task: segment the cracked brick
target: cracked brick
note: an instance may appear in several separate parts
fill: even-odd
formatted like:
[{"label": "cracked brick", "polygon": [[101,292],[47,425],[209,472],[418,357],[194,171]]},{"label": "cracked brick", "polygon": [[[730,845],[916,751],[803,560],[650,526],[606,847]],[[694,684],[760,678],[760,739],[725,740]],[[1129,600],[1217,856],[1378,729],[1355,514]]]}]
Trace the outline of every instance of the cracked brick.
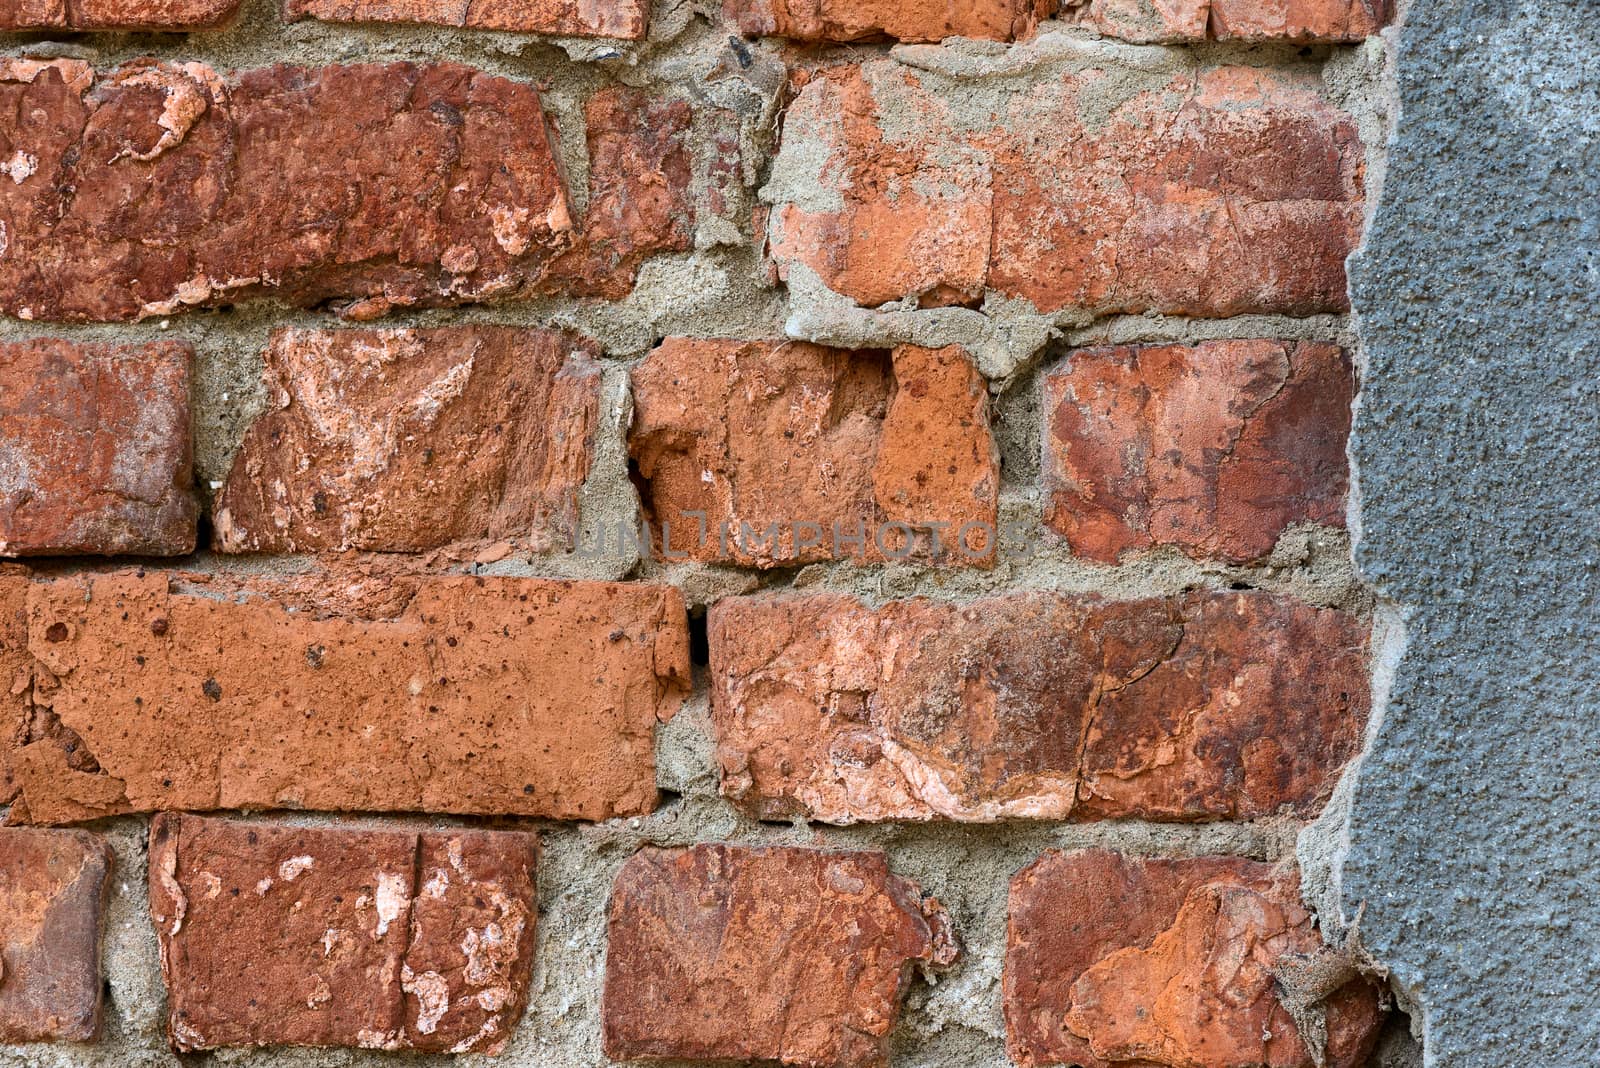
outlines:
[{"label": "cracked brick", "polygon": [[689,683],[687,619],[680,594],[670,587],[462,576],[419,577],[334,571],[275,579],[122,572],[27,581],[29,677],[1,698],[17,798],[11,821],[57,823],[156,809],[289,808],[536,815],[570,820],[646,813],[656,806],[653,727],[672,715]]},{"label": "cracked brick", "polygon": [[1354,1068],[1367,1062],[1383,1018],[1376,986],[1350,973],[1308,1006],[1294,1010],[1280,978],[1285,965],[1323,954],[1322,941],[1301,901],[1296,873],[1239,857],[1139,858],[1102,850],[1047,853],[1012,878],[1003,995],[1009,1054],[1021,1066],[1074,1065],[1083,1068]]},{"label": "cracked brick", "polygon": [[1040,18],[1049,16],[1054,0],[833,0],[732,0],[723,10],[740,32],[750,35],[775,35],[808,42],[847,42],[886,37],[908,42],[937,42],[953,36],[1009,41],[1030,35]]},{"label": "cracked brick", "polygon": [[775,1062],[808,1068],[877,1068],[887,1064],[888,1045],[914,965],[945,966],[957,957],[955,937],[943,908],[911,882],[890,873],[885,853],[711,844],[682,849],[645,848],[625,862],[613,886],[608,914],[606,975],[601,1009],[603,1049],[611,1060],[702,1059]]},{"label": "cracked brick", "polygon": [[1132,346],[1077,351],[1043,379],[1045,435],[1043,485],[1047,496],[1046,524],[1065,536],[1074,554],[1109,563],[1128,551],[1174,544],[1193,556],[1246,562],[1266,556],[1291,524],[1312,523],[1343,527],[1349,476],[1346,449],[1356,382],[1348,355],[1331,343],[1228,340],[1186,345]]},{"label": "cracked brick", "polygon": [[284,11],[287,20],[307,17],[340,22],[392,22],[434,24],[482,30],[499,30],[588,37],[612,37],[633,40],[643,39],[647,26],[648,4],[640,0],[455,0],[447,4],[437,0],[285,0]]},{"label": "cracked brick", "polygon": [[215,544],[223,552],[284,552],[334,550],[416,551],[456,541],[512,538],[533,551],[570,547],[577,523],[577,494],[589,472],[599,405],[600,369],[596,345],[557,331],[474,325],[426,330],[314,330],[284,327],[274,333],[264,359],[269,409],[248,430],[216,503]]},{"label": "cracked brick", "polygon": [[[908,299],[926,306],[979,305],[988,293],[1026,300],[1040,312],[1097,315],[1155,312],[1215,318],[1258,312],[1302,316],[1348,308],[1344,262],[1359,241],[1364,215],[1364,154],[1354,119],[1325,102],[1317,79],[1258,68],[1219,66],[1171,77],[1136,74],[1113,86],[1108,71],[1092,70],[1041,78],[1014,89],[979,84],[958,94],[908,64],[877,60],[825,70],[802,89],[786,114],[768,240],[780,276],[804,267],[834,291],[867,308]],[[961,117],[975,108],[986,117],[975,129]]]},{"label": "cracked brick", "polygon": [[538,837],[530,833],[458,829],[427,831],[314,828],[162,813],[152,821],[150,835],[150,908],[160,941],[162,970],[169,991],[168,1035],[176,1052],[270,1045],[339,1046],[430,1052],[497,1054],[504,1047],[525,1008],[535,938]]},{"label": "cracked brick", "polygon": [[0,181],[0,246],[0,308],[23,319],[73,321],[127,321],[266,296],[301,308],[331,304],[347,317],[368,320],[397,307],[451,305],[533,292],[628,291],[639,261],[652,252],[684,247],[693,226],[681,103],[653,106],[643,114],[591,106],[590,144],[601,146],[590,179],[599,196],[592,232],[575,216],[557,161],[554,137],[535,86],[450,63],[261,68],[225,75],[202,64],[135,61],[97,78],[81,61],[0,61],[0,109],[34,120],[0,134],[0,159],[8,160],[11,182]]},{"label": "cracked brick", "polygon": [[956,565],[992,564],[996,538],[1000,462],[990,426],[986,383],[963,349],[900,347],[888,352],[832,349],[803,343],[667,338],[632,374],[635,415],[628,446],[658,541],[664,524],[671,541],[662,550],[694,559],[770,567],[843,557],[871,563],[912,557]]},{"label": "cracked brick", "polygon": [[1128,602],[1042,593],[1014,593],[961,604],[914,599],[872,608],[842,593],[725,598],[709,610],[713,720],[723,793],[759,819],[807,818],[837,824],[887,820],[1148,819],[1175,821],[1255,818],[1285,811],[1308,817],[1320,808],[1342,768],[1358,751],[1368,708],[1366,627],[1346,613],[1264,593],[1206,593]]},{"label": "cracked brick", "polygon": [[1393,16],[1392,0],[1065,0],[1061,14],[1063,21],[1084,26],[1106,35],[1138,43],[1218,41],[1291,41],[1305,43],[1356,43],[1381,30]]}]

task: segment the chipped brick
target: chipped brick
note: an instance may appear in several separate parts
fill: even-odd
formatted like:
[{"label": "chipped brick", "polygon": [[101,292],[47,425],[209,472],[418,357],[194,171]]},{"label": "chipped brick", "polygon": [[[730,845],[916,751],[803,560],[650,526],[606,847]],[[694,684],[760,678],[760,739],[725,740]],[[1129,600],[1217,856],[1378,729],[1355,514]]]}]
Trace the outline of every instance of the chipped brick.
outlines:
[{"label": "chipped brick", "polygon": [[66,61],[0,70],[0,108],[35,120],[0,134],[0,158],[28,160],[28,175],[0,183],[0,210],[10,254],[0,259],[0,308],[26,319],[114,321],[168,314],[264,294],[297,306],[354,300],[350,313],[365,318],[394,306],[452,304],[499,295],[540,281],[574,237],[570,207],[536,88],[450,63],[261,68],[226,77],[200,63],[166,64],[146,60],[128,64],[89,83],[84,64]]},{"label": "chipped brick", "polygon": [[910,42],[935,42],[956,36],[1010,41],[1030,34],[1039,18],[1048,16],[1054,0],[731,0],[724,11],[742,33],[753,35],[776,35],[809,42],[846,42],[884,37]]},{"label": "chipped brick", "polygon": [[191,348],[182,342],[139,345],[81,344],[57,339],[43,339],[0,345],[0,497],[0,556],[59,554],[183,555],[194,549],[198,508],[192,490],[189,394]]},{"label": "chipped brick", "polygon": [[914,964],[946,965],[956,958],[955,940],[943,908],[908,881],[890,874],[884,853],[716,845],[677,849],[645,848],[624,864],[613,887],[609,910],[607,964],[601,1014],[604,1051],[613,1060],[681,1058],[773,1061],[811,1068],[870,1068],[887,1064],[887,1047]]},{"label": "chipped brick", "polygon": [[890,602],[877,610],[841,593],[723,599],[709,611],[713,715],[723,792],[748,813],[764,820],[799,816],[839,824],[878,820],[1124,818],[1200,820],[1315,813],[1359,745],[1367,711],[1365,629],[1347,614],[1261,593],[1206,593],[1123,603],[1044,593],[1017,593],[961,605],[920,599]]},{"label": "chipped brick", "polygon": [[1357,42],[1380,31],[1393,16],[1391,0],[1065,0],[1062,20],[1087,27],[1105,35],[1140,43],[1222,40],[1340,43]]},{"label": "chipped brick", "polygon": [[434,0],[284,0],[285,19],[308,17],[337,22],[393,22],[434,24],[484,30],[499,30],[590,37],[611,37],[636,40],[645,36],[649,5],[640,0],[455,0],[447,5]]},{"label": "chipped brick", "polygon": [[239,8],[239,0],[10,0],[0,8],[0,30],[131,30],[182,31],[215,28],[232,20]]},{"label": "chipped brick", "polygon": [[60,1040],[87,1042],[96,1036],[100,1022],[102,1002],[100,938],[112,863],[111,851],[100,838],[87,832],[0,828],[0,1043]]},{"label": "chipped brick", "polygon": [[989,425],[986,383],[963,350],[899,347],[893,353],[831,349],[803,343],[668,338],[633,373],[635,419],[628,443],[659,540],[663,523],[671,541],[663,548],[693,559],[769,567],[834,558],[874,562],[918,556],[955,564],[992,563],[997,519],[999,460]]},{"label": "chipped brick", "polygon": [[151,821],[150,899],[169,996],[169,1040],[176,1051],[272,1045],[341,1046],[457,1053],[497,1053],[504,1047],[525,1006],[534,943],[536,834],[473,830],[415,831],[312,828],[163,814]]},{"label": "chipped brick", "polygon": [[577,494],[588,473],[598,412],[600,376],[597,346],[561,332],[488,326],[464,326],[425,330],[314,330],[287,328],[275,332],[265,358],[265,383],[271,406],[249,429],[219,497],[215,519],[216,545],[223,552],[282,552],[354,549],[396,552],[429,549],[456,540],[517,538],[536,551],[570,546],[577,519]]},{"label": "chipped brick", "polygon": [[[1010,1057],[1022,1066],[1075,1065],[1087,1068],[1351,1068],[1366,1063],[1382,1019],[1375,987],[1353,976],[1303,1008],[1285,997],[1280,978],[1285,965],[1326,953],[1300,899],[1295,875],[1266,864],[1233,858],[1142,859],[1100,850],[1047,853],[1012,879],[1003,993]],[[1302,1026],[1326,1057],[1318,1060],[1302,1035]]]},{"label": "chipped brick", "polygon": [[1066,537],[1075,555],[1112,562],[1126,551],[1174,544],[1191,555],[1245,562],[1268,555],[1281,534],[1296,522],[1343,526],[1349,467],[1345,453],[1356,381],[1347,354],[1331,343],[1228,340],[1192,345],[1133,346],[1078,351],[1044,380],[1046,431],[1043,482],[1049,500],[1045,523]]},{"label": "chipped brick", "polygon": [[311,573],[296,578],[239,580],[122,573],[34,581],[27,589],[33,684],[4,698],[14,773],[22,794],[12,818],[50,824],[152,809],[282,808],[511,814],[590,819],[648,812],[656,805],[653,726],[671,715],[688,683],[687,621],[680,594],[666,587],[508,578],[376,576]]},{"label": "chipped brick", "polygon": [[[1075,311],[1097,315],[1150,312],[1222,317],[1254,312],[1299,315],[1347,309],[1344,261],[1359,240],[1363,219],[1363,152],[1354,120],[1325,102],[1314,79],[1256,68],[1219,67],[1174,77],[1130,74],[1124,84],[1108,85],[1108,71],[1092,70],[1046,78],[1014,91],[980,87],[959,101],[909,65],[877,60],[828,70],[807,84],[788,111],[775,174],[769,241],[781,275],[803,267],[836,292],[866,307],[914,297],[925,305],[974,304],[990,292],[1026,300],[1041,312]],[[973,130],[957,123],[957,110],[982,107],[989,125]]]}]

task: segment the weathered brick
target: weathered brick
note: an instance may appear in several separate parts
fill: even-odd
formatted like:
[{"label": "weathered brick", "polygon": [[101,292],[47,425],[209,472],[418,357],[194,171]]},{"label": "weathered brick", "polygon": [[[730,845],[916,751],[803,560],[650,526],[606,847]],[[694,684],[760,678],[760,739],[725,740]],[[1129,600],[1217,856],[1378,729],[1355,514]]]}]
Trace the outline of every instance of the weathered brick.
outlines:
[{"label": "weathered brick", "polygon": [[574,36],[598,36],[640,40],[645,34],[649,6],[642,0],[455,0],[447,5],[436,0],[285,0],[284,11],[286,20],[308,17],[338,22],[402,22],[447,25],[475,29],[516,31]]},{"label": "weathered brick", "polygon": [[597,92],[585,106],[590,173],[588,203],[574,248],[554,262],[548,287],[572,295],[619,299],[631,292],[641,264],[652,255],[692,248],[696,207],[692,194],[692,166],[688,138],[693,116],[688,103],[630,87],[612,86]]},{"label": "weathered brick", "polygon": [[844,557],[873,561],[917,555],[952,563],[993,562],[999,479],[997,450],[989,427],[986,382],[960,348],[934,350],[905,346],[889,352],[837,350],[803,343],[668,338],[632,374],[635,414],[629,445],[659,540],[664,523],[673,555],[767,567]]},{"label": "weathered brick", "polygon": [[599,399],[600,370],[594,344],[556,331],[489,326],[464,326],[425,330],[278,330],[265,355],[265,383],[272,407],[250,427],[219,497],[215,519],[216,545],[223,552],[280,552],[340,549],[387,551],[423,550],[458,540],[515,537],[537,551],[569,544],[577,519],[577,494],[589,470]]},{"label": "weathered brick", "polygon": [[0,213],[9,254],[0,259],[0,308],[26,319],[114,321],[169,314],[192,305],[217,305],[264,293],[297,306],[352,299],[346,314],[369,318],[394,306],[460,303],[545,284],[552,262],[573,243],[575,225],[536,88],[450,63],[261,68],[226,77],[200,63],[136,61],[93,81],[85,64],[69,61],[0,63],[0,109],[31,118],[0,133],[0,157],[12,160],[11,181],[0,182]]},{"label": "weathered brick", "polygon": [[891,602],[877,610],[841,593],[723,599],[709,611],[713,712],[723,792],[756,817],[778,819],[798,814],[829,823],[887,820],[1135,817],[1166,820],[1253,818],[1278,812],[1315,813],[1359,744],[1368,706],[1365,628],[1342,612],[1263,593],[1206,593],[1123,603],[1044,593],[1017,593],[961,605],[917,599]]},{"label": "weathered brick", "polygon": [[942,91],[915,69],[889,59],[830,69],[807,84],[789,110],[772,188],[771,251],[782,275],[802,265],[839,293],[867,307],[914,296],[926,304],[974,303],[988,291],[1026,299],[1044,313],[1068,309],[1097,314],[1155,312],[1221,317],[1253,312],[1305,315],[1347,308],[1344,261],[1358,241],[1363,219],[1363,152],[1353,119],[1326,103],[1313,79],[1255,68],[1221,67],[1175,76],[1091,70],[1051,77],[1015,90],[982,85]]},{"label": "weathered brick", "polygon": [[1112,562],[1125,551],[1174,544],[1192,555],[1245,562],[1267,555],[1287,527],[1298,522],[1343,526],[1348,474],[1346,451],[1356,379],[1347,355],[1334,344],[1225,339],[1192,345],[1132,346],[1078,351],[1043,381],[1046,429],[1043,476],[1048,502],[1046,524],[1066,536],[1074,554]]},{"label": "weathered brick", "polygon": [[954,36],[1010,40],[1030,34],[1039,18],[1047,16],[1054,0],[731,0],[724,11],[741,32],[750,35],[777,35],[810,42],[859,40],[884,37],[913,42],[935,42]]},{"label": "weathered brick", "polygon": [[526,1005],[536,922],[535,885],[538,839],[533,833],[469,830],[415,831],[311,828],[164,814],[151,821],[150,900],[168,992],[169,1040],[178,1052],[234,1046],[295,1045],[497,1054],[508,1040]]},{"label": "weathered brick", "polygon": [[1140,43],[1221,40],[1323,42],[1356,42],[1380,31],[1392,17],[1391,0],[1066,0],[1061,16],[1065,21],[1089,27],[1106,35]]},{"label": "weathered brick", "polygon": [[[29,583],[25,569],[18,565],[0,563],[0,694],[20,695],[31,686],[33,660],[27,649],[27,604]],[[19,743],[21,724],[16,722],[0,722],[0,804],[10,804],[18,789],[13,768],[14,750]],[[0,697],[1,701],[15,698]]]},{"label": "weathered brick", "polygon": [[89,1041],[98,1033],[102,1008],[101,925],[110,885],[112,854],[102,839],[87,832],[0,828],[0,1043],[58,1040]]},{"label": "weathered brick", "polygon": [[55,554],[105,554],[182,555],[194,549],[198,508],[192,490],[189,394],[191,350],[185,343],[134,345],[81,344],[56,339],[0,344],[0,556]]},{"label": "weathered brick", "polygon": [[680,594],[667,587],[525,579],[312,573],[295,578],[230,580],[122,573],[34,581],[27,592],[33,684],[3,698],[20,797],[12,819],[51,823],[155,809],[280,808],[516,814],[591,820],[647,812],[656,805],[653,726],[673,713],[689,676],[686,617]]},{"label": "weathered brick", "polygon": [[949,965],[958,952],[945,910],[913,884],[890,873],[884,853],[714,845],[680,849],[647,848],[630,858],[618,874],[610,901],[601,1029],[605,1054],[615,1060],[682,1058],[774,1062],[811,1068],[865,1068],[887,1064],[887,1045],[914,964]]},{"label": "weathered brick", "polygon": [[213,28],[230,21],[237,12],[241,0],[8,0],[0,6],[0,30],[143,30],[178,31]]},{"label": "weathered brick", "polygon": [[[1022,1066],[1075,1065],[1084,1068],[1350,1068],[1366,1062],[1381,1020],[1377,991],[1332,951],[1324,949],[1299,896],[1297,876],[1266,864],[1234,858],[1142,859],[1100,850],[1047,853],[1012,879],[1003,992],[1009,1055]],[[1316,1058],[1307,1042],[1320,1046],[1326,1060]]]}]

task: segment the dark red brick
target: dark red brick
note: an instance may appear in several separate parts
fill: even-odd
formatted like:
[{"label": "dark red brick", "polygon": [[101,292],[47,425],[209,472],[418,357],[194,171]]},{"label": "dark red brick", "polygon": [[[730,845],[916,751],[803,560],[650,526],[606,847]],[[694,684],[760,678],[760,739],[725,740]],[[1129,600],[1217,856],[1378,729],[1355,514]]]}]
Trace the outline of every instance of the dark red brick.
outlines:
[{"label": "dark red brick", "polygon": [[236,1046],[292,1045],[496,1053],[505,1045],[525,1006],[534,944],[537,836],[522,832],[365,830],[299,827],[162,814],[151,821],[150,899],[168,991],[169,1039],[177,1052]]},{"label": "dark red brick", "polygon": [[198,508],[193,493],[190,429],[190,346],[178,342],[137,345],[79,344],[54,338],[0,345],[0,556],[59,554],[183,555],[194,549]]},{"label": "dark red brick", "polygon": [[1188,345],[1132,346],[1078,351],[1043,381],[1046,422],[1043,481],[1048,497],[1046,524],[1066,536],[1074,554],[1111,562],[1127,551],[1174,544],[1191,555],[1244,563],[1268,555],[1286,528],[1299,522],[1343,526],[1349,475],[1346,453],[1356,381],[1349,359],[1336,345],[1311,342],[1224,340]]},{"label": "dark red brick", "polygon": [[100,838],[87,832],[0,828],[0,1042],[13,1043],[54,1040],[89,1041],[96,1036],[100,1023],[102,994],[100,939],[112,863],[111,851]]},{"label": "dark red brick", "polygon": [[94,80],[83,63],[68,60],[42,64],[11,60],[0,65],[0,109],[31,120],[0,133],[0,159],[25,160],[27,175],[0,183],[0,212],[8,254],[0,258],[0,308],[26,319],[114,321],[156,316],[263,295],[301,306],[349,300],[348,314],[368,318],[394,306],[452,304],[500,295],[543,282],[553,261],[573,243],[574,221],[538,93],[533,86],[450,63],[261,68],[226,76],[202,64],[135,61]]},{"label": "dark red brick", "polygon": [[644,849],[624,864],[611,893],[602,1017],[603,1050],[612,1060],[703,1059],[776,1062],[810,1068],[868,1068],[887,1064],[887,1045],[914,964],[946,965],[957,956],[954,936],[942,907],[907,880],[891,875],[883,853],[701,845],[686,849]]}]

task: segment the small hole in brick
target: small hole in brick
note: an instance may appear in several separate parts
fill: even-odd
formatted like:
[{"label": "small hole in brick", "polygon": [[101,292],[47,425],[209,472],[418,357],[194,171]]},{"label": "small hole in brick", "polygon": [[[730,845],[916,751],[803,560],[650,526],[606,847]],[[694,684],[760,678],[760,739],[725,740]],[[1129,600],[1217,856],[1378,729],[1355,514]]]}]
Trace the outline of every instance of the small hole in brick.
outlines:
[{"label": "small hole in brick", "polygon": [[709,644],[707,618],[704,608],[690,613],[688,621],[689,637],[689,647],[691,663],[697,666],[709,666]]},{"label": "small hole in brick", "polygon": [[69,627],[64,623],[59,621],[52,624],[46,629],[45,636],[48,641],[54,643],[58,643],[66,640],[69,635]]}]

